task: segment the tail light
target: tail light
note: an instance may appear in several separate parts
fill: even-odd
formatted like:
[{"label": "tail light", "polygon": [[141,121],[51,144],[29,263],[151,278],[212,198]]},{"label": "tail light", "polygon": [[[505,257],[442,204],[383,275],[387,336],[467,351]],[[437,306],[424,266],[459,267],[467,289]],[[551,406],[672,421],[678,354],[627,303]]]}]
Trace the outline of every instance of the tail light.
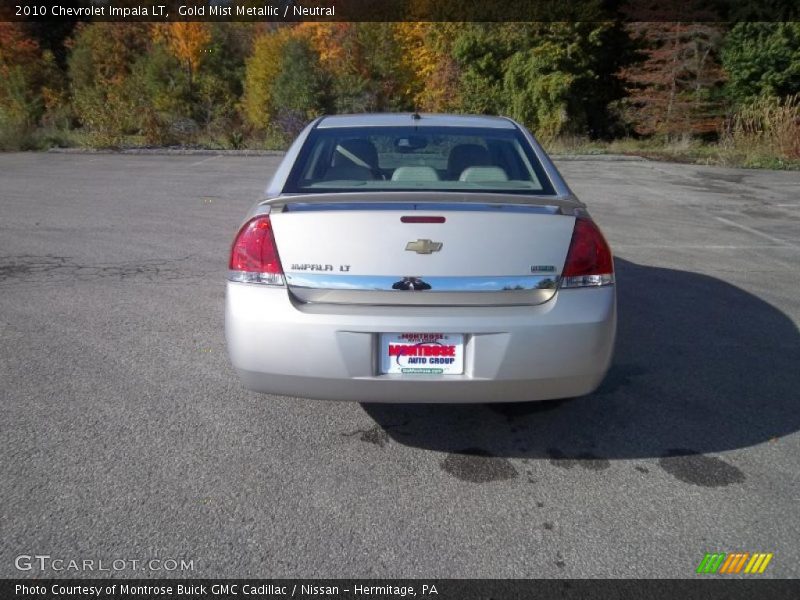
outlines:
[{"label": "tail light", "polygon": [[250,220],[239,231],[232,246],[229,264],[229,279],[233,281],[281,286],[285,283],[283,271],[277,250],[270,219],[268,215],[261,215]]},{"label": "tail light", "polygon": [[588,218],[580,217],[575,220],[573,233],[560,285],[563,288],[587,287],[614,284],[614,271],[612,253],[605,239],[596,224]]}]

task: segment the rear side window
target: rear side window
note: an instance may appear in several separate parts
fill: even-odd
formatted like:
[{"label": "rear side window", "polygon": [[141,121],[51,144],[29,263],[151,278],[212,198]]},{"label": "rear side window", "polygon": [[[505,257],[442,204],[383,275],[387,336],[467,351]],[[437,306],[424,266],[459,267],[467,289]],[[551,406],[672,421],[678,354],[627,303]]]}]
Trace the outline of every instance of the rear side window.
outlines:
[{"label": "rear side window", "polygon": [[311,131],[291,172],[284,191],[294,193],[420,190],[474,192],[495,192],[552,195],[554,191],[529,143],[519,131],[507,129],[444,127],[403,127],[323,128]]}]

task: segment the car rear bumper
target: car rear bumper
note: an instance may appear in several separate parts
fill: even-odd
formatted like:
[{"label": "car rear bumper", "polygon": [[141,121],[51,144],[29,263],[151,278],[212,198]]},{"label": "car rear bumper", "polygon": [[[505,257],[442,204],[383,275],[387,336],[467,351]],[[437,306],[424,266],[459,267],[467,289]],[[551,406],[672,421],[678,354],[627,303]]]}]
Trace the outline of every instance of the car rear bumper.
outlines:
[{"label": "car rear bumper", "polygon": [[[231,361],[246,388],[272,394],[365,402],[500,402],[541,400],[578,396],[592,392],[601,382],[611,361],[616,327],[616,298],[614,286],[561,290],[549,301],[538,306],[480,307],[353,306],[325,304],[304,304],[294,301],[286,289],[252,284],[228,282],[226,297],[226,335]],[[388,375],[379,373],[379,334],[383,332],[433,332],[466,334],[464,375]]]}]

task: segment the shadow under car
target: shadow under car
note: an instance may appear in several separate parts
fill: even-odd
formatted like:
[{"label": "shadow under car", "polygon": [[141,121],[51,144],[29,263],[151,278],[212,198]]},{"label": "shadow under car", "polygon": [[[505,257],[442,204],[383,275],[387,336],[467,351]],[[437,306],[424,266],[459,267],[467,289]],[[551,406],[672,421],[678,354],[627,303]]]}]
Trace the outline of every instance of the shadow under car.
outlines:
[{"label": "shadow under car", "polygon": [[751,446],[793,433],[800,428],[800,335],[794,322],[782,312],[756,296],[718,278],[685,271],[644,266],[617,257],[618,305],[618,331],[614,362],[600,388],[590,395],[566,401],[502,404],[469,405],[465,404],[361,404],[366,412],[392,440],[405,445],[448,453],[561,460],[597,460],[703,454]]}]

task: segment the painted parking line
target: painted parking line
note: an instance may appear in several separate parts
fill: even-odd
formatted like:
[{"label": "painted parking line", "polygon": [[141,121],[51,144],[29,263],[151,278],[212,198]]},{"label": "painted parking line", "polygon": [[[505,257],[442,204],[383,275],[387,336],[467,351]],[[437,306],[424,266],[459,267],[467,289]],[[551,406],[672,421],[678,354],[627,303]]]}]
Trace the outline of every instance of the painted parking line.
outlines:
[{"label": "painted parking line", "polygon": [[752,234],[775,243],[783,247],[798,248],[796,245],[761,231],[726,218],[714,215],[714,218],[720,222],[735,227]]},{"label": "painted parking line", "polygon": [[220,155],[213,155],[196,162],[190,164],[191,167],[197,166],[213,160],[216,159],[220,158]]}]

